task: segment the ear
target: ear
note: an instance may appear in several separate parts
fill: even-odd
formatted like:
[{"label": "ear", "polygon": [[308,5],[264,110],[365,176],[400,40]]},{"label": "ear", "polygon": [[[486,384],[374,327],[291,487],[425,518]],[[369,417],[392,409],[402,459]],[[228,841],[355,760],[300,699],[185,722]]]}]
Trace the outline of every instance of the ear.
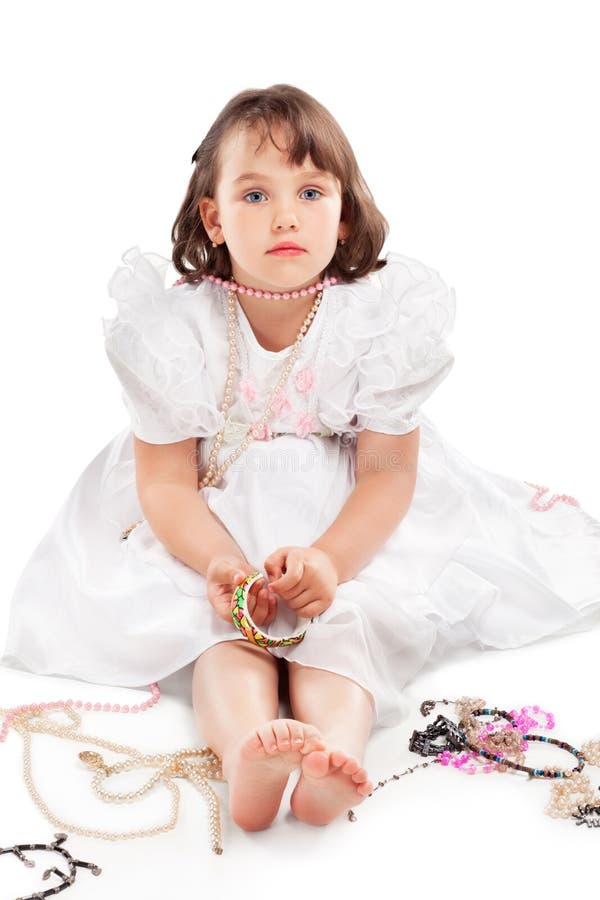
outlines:
[{"label": "ear", "polygon": [[217,207],[213,198],[206,196],[198,200],[198,209],[207,234],[216,242],[218,238],[222,236],[221,228],[219,220],[220,218]]}]

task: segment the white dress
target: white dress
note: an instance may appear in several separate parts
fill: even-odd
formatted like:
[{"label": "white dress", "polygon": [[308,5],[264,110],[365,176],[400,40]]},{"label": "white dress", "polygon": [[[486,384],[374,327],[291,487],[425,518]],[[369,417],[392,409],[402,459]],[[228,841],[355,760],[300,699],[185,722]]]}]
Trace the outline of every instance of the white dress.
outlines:
[{"label": "white dress", "polygon": [[[449,373],[455,360],[446,342],[455,320],[455,296],[435,271],[410,257],[388,252],[386,267],[351,284],[335,284],[326,290],[263,440],[255,440],[219,483],[200,494],[233,536],[250,564],[262,572],[265,558],[281,545],[311,545],[335,519],[353,489],[355,440],[362,427],[395,435],[421,427],[418,473],[411,507],[390,538],[353,580],[340,584],[331,607],[314,620],[300,645],[270,650],[274,655],[339,673],[366,687],[375,702],[374,726],[394,726],[408,714],[402,688],[429,659],[439,659],[448,646],[517,647],[554,633],[583,630],[600,611],[600,524],[574,502],[540,493],[534,485],[480,468],[447,443],[420,406]],[[233,625],[217,618],[206,597],[206,578],[170,554],[145,521],[121,541],[121,531],[143,517],[136,493],[132,435],[159,444],[201,437],[204,459],[219,427],[228,359],[226,288],[209,281],[165,287],[167,258],[131,248],[109,282],[109,293],[117,301],[117,316],[103,321],[106,351],[122,385],[131,425],[116,435],[85,468],[16,584],[3,663],[37,673],[64,675],[100,684],[144,686],[180,669],[218,641],[244,639]],[[291,350],[271,353],[260,346],[242,309],[238,304],[238,341],[241,368],[218,465],[241,442],[249,424],[258,418]],[[296,615],[280,602],[278,617],[268,630],[276,634],[292,633]]]}]

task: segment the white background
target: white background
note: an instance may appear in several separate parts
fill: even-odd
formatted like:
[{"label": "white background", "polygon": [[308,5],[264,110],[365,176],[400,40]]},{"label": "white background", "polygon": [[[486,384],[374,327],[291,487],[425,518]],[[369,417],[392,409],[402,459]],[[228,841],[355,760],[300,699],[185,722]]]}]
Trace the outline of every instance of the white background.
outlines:
[{"label": "white background", "polygon": [[[3,643],[12,589],[26,561],[85,465],[128,422],[117,380],[104,354],[100,317],[115,314],[105,286],[125,250],[134,245],[169,256],[170,230],[192,171],[191,156],[224,104],[239,90],[287,81],[307,91],[328,107],[346,133],[377,204],[391,225],[386,250],[413,255],[436,269],[456,291],[455,367],[425,408],[449,441],[481,466],[576,496],[588,512],[600,519],[598,387],[600,140],[596,119],[600,68],[595,3],[522,0],[382,3],[166,2],[75,3],[13,3],[4,13],[0,62],[3,91],[1,166],[3,280],[2,305],[2,578],[0,638]],[[269,832],[247,835],[228,823],[223,857],[209,856],[200,799],[187,791],[188,817],[172,835],[119,845],[72,837],[72,852],[103,866],[101,879],[82,871],[71,896],[158,898],[185,891],[227,896],[244,883],[248,894],[320,895],[326,889],[359,897],[371,884],[386,885],[386,897],[426,886],[455,898],[472,889],[488,894],[580,887],[591,880],[600,833],[543,816],[549,786],[497,775],[476,779],[433,769],[395,783],[356,812],[360,821],[313,829],[282,816]],[[415,717],[401,729],[380,731],[370,749],[375,779],[420,761],[405,750],[422,698],[478,694],[507,708],[538,702],[556,713],[558,736],[575,743],[600,735],[594,664],[600,631],[515,651],[477,654],[411,685]],[[14,733],[0,751],[3,793],[10,784],[12,812],[2,800],[0,844],[49,839],[55,830],[38,815],[19,780],[20,742]],[[188,697],[174,689],[146,719],[148,748],[197,742]],[[52,680],[26,679],[4,670],[0,706],[55,696]],[[0,881],[12,898],[26,883],[3,881],[14,868],[1,858]],[[571,757],[559,753],[551,762],[571,767]],[[172,740],[161,745],[166,720]]]}]

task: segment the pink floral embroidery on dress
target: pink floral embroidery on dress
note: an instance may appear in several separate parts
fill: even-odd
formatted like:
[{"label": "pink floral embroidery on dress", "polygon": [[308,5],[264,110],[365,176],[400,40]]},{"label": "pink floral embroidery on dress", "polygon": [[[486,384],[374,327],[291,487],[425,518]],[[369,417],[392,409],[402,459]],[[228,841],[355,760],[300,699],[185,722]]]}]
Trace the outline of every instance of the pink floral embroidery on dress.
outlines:
[{"label": "pink floral embroidery on dress", "polygon": [[313,388],[315,381],[315,374],[313,368],[308,367],[299,371],[296,376],[295,381],[296,390],[300,393],[305,393]]},{"label": "pink floral embroidery on dress", "polygon": [[555,494],[551,496],[544,504],[539,502],[542,495],[546,493],[550,488],[543,486],[528,482],[524,482],[532,487],[536,488],[536,493],[530,503],[530,507],[538,511],[546,511],[552,507],[557,502],[562,501],[578,507],[580,506],[579,502],[572,496],[564,494],[559,495]]},{"label": "pink floral embroidery on dress", "polygon": [[296,434],[303,438],[312,432],[317,426],[316,418],[309,414],[304,414],[296,420]]},{"label": "pink floral embroidery on dress", "polygon": [[238,391],[239,396],[248,403],[252,403],[256,398],[257,392],[252,373],[249,373],[247,377],[239,382]]},{"label": "pink floral embroidery on dress", "polygon": [[290,401],[285,392],[282,388],[275,397],[272,406],[272,411],[275,416],[280,416],[289,412],[292,407]]},{"label": "pink floral embroidery on dress", "polygon": [[[268,423],[265,423],[260,430],[255,433],[254,440],[263,440],[263,441],[271,439],[270,429],[268,427]],[[252,429],[258,425],[258,419],[250,424],[248,431],[248,433],[251,433]]]}]

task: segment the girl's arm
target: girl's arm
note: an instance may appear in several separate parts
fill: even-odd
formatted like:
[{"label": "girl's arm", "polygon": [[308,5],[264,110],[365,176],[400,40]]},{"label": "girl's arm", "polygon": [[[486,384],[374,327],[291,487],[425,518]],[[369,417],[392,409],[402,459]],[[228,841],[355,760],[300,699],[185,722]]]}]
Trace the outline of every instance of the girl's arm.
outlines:
[{"label": "girl's arm", "polygon": [[226,556],[243,563],[245,556],[231,535],[215,514],[211,511],[198,489],[198,476],[196,442],[195,438],[164,445],[149,444],[134,436],[137,493],[141,508],[154,534],[172,555],[204,576],[212,559],[218,556]]},{"label": "girl's arm", "polygon": [[219,555],[242,563],[246,562],[243,552],[217,516],[212,512],[197,489],[175,482],[154,484],[146,493],[142,507],[145,516],[157,538],[171,554],[205,577],[210,561]]},{"label": "girl's arm", "polygon": [[406,435],[389,435],[367,430],[360,431],[357,439],[355,473],[355,487],[332,525],[311,545],[328,553],[337,571],[339,584],[352,579],[369,562],[398,526],[410,507],[416,482],[419,442],[419,427]]}]

